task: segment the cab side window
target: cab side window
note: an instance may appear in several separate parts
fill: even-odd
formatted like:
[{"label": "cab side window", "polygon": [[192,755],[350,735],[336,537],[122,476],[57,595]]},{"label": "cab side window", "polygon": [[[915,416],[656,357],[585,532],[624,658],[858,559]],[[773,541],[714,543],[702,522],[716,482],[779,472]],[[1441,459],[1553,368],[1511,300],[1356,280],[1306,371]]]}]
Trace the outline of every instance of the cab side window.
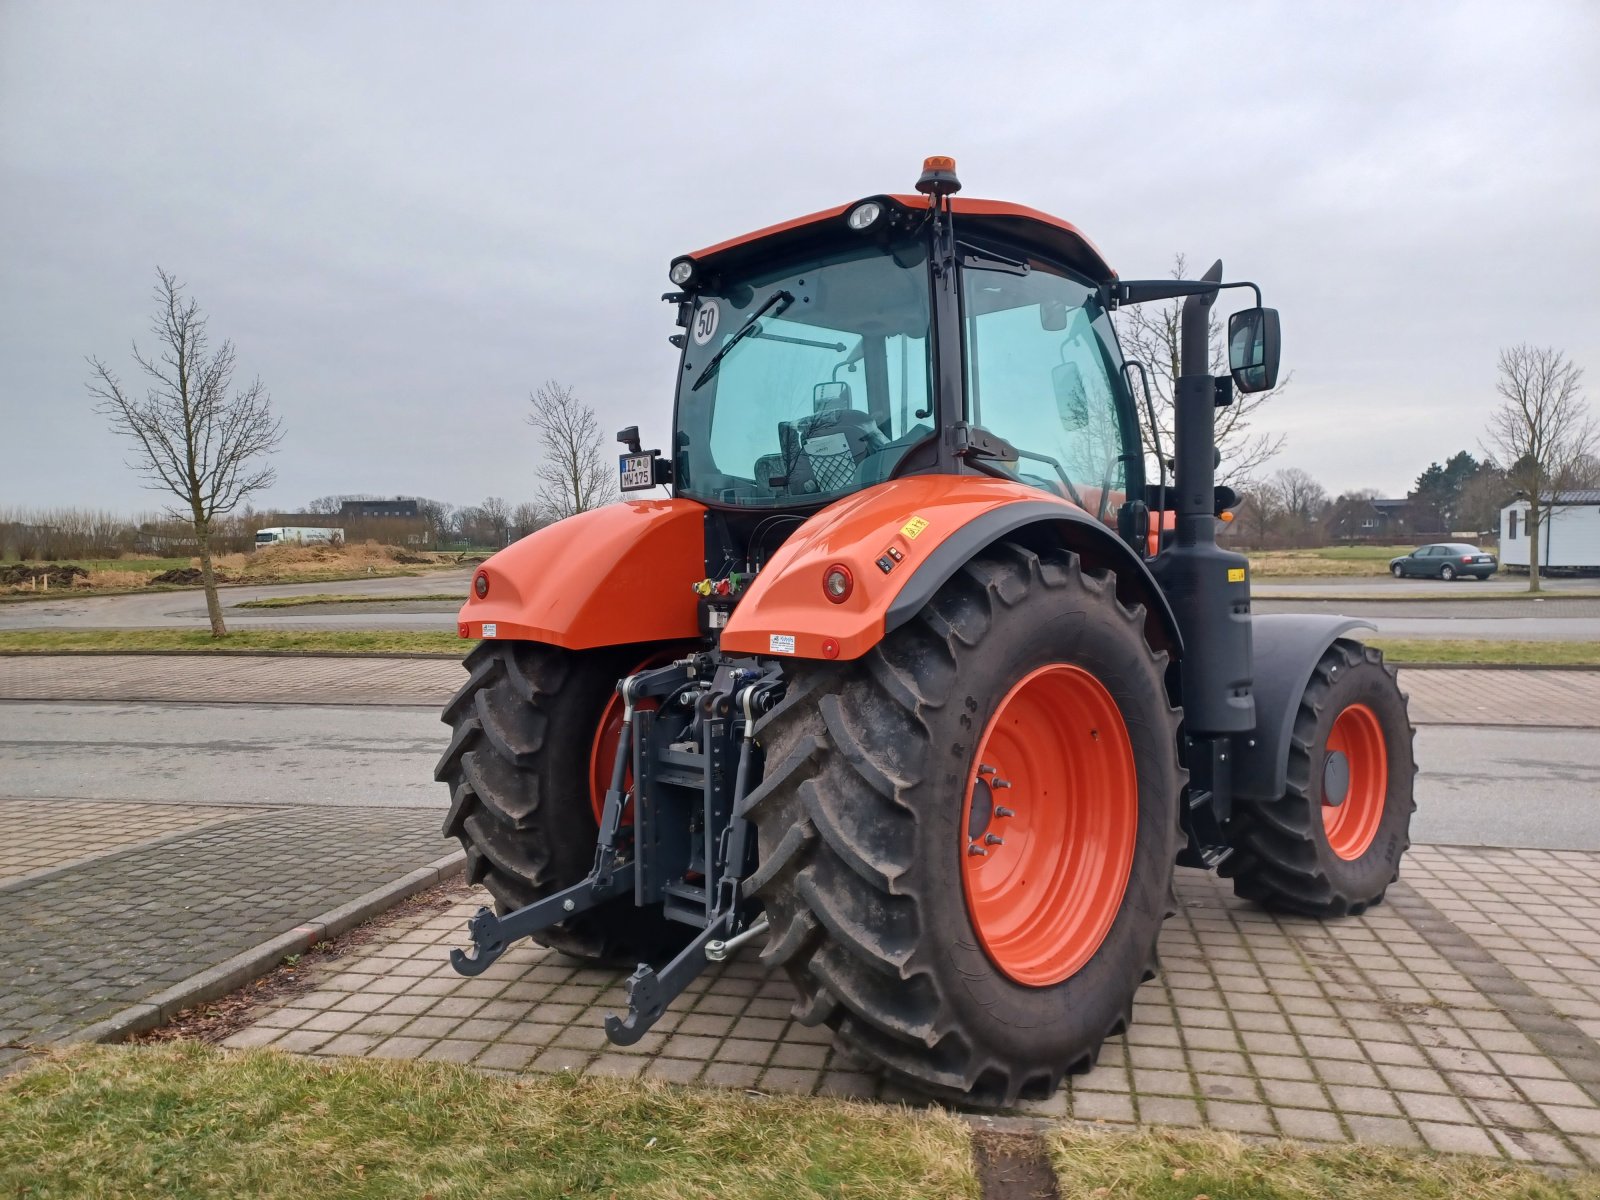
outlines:
[{"label": "cab side window", "polygon": [[1025,275],[970,267],[964,268],[964,319],[966,343],[968,419],[1011,443],[1020,452],[1017,461],[1005,464],[1020,480],[1062,495],[1104,519],[1115,513],[1127,488],[1121,383],[1109,323],[1095,291],[1078,280],[1036,266]]}]

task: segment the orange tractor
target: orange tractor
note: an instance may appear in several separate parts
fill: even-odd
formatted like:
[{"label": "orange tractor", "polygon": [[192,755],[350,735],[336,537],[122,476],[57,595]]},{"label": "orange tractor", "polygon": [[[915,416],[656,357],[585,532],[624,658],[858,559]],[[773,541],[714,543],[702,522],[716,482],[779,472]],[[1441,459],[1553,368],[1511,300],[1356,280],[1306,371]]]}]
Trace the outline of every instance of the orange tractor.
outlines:
[{"label": "orange tractor", "polygon": [[[605,1019],[620,1044],[641,1036],[700,970],[759,938],[762,962],[788,972],[803,1023],[825,1023],[854,1055],[919,1088],[951,1100],[993,1105],[1049,1094],[1066,1074],[1088,1070],[1103,1041],[1125,1029],[1137,987],[1154,972],[1176,864],[1219,869],[1245,898],[1312,917],[1356,914],[1396,879],[1413,809],[1413,751],[1406,701],[1380,654],[1352,637],[1360,622],[1336,617],[1253,615],[1244,557],[1218,547],[1218,517],[1237,502],[1216,482],[1215,408],[1275,384],[1279,322],[1255,288],[1221,279],[1122,281],[1072,224],[1016,204],[959,198],[953,161],[930,158],[912,195],[877,195],[710,246],[671,261],[680,354],[671,442],[667,452],[641,450],[636,429],[622,431],[625,493],[671,486],[671,498],[632,499],[557,522],[488,559],[476,573],[458,632],[483,641],[466,659],[470,677],[443,713],[454,733],[436,775],[452,789],[445,831],[466,847],[468,877],[494,896],[470,922],[471,952],[454,951],[458,971],[475,975],[525,936],[591,962],[632,963],[627,1013]],[[1153,415],[1112,323],[1119,306],[1183,297],[1170,487],[1165,447],[1149,482],[1140,419]],[[1222,288],[1255,290],[1255,304],[1228,320],[1229,374],[1209,374],[1211,307]]]}]

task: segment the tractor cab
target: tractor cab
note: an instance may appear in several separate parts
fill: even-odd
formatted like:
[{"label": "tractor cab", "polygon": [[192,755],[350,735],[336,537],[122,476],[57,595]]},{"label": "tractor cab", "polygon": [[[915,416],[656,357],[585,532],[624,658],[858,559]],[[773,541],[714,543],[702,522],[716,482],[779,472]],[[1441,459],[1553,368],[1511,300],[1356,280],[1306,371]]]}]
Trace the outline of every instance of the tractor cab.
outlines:
[{"label": "tractor cab", "polygon": [[[814,511],[838,499],[899,477],[929,473],[989,475],[1035,487],[1108,522],[1144,482],[1138,423],[1109,314],[1113,273],[1092,245],[1071,225],[1019,205],[954,199],[954,162],[931,159],[915,195],[879,195],[738,238],[674,260],[670,272],[681,333],[670,472],[677,494],[726,512]],[[654,483],[658,471],[640,471],[638,481]]]}]

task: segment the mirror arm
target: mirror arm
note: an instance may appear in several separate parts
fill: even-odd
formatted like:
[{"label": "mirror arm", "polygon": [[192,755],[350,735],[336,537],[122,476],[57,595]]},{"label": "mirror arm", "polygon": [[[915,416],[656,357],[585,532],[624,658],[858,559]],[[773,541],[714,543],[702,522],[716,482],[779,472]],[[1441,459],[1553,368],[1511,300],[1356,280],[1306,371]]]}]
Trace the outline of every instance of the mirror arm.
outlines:
[{"label": "mirror arm", "polygon": [[1191,281],[1167,279],[1155,280],[1118,281],[1102,286],[1106,307],[1114,309],[1122,305],[1213,294],[1220,289],[1247,287],[1254,291],[1256,308],[1263,306],[1259,286],[1249,281]]}]

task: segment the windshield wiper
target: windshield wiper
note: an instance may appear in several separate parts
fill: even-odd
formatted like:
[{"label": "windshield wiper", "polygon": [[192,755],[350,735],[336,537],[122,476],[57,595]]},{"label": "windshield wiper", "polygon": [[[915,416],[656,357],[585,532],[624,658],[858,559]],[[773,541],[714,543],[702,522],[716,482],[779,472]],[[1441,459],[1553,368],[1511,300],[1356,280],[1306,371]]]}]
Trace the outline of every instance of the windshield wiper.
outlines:
[{"label": "windshield wiper", "polygon": [[794,300],[792,293],[780,289],[768,297],[713,356],[692,385],[691,391],[697,390],[710,378],[726,355],[742,340],[753,332],[759,319],[781,301],[783,306],[776,310],[780,315]]}]

